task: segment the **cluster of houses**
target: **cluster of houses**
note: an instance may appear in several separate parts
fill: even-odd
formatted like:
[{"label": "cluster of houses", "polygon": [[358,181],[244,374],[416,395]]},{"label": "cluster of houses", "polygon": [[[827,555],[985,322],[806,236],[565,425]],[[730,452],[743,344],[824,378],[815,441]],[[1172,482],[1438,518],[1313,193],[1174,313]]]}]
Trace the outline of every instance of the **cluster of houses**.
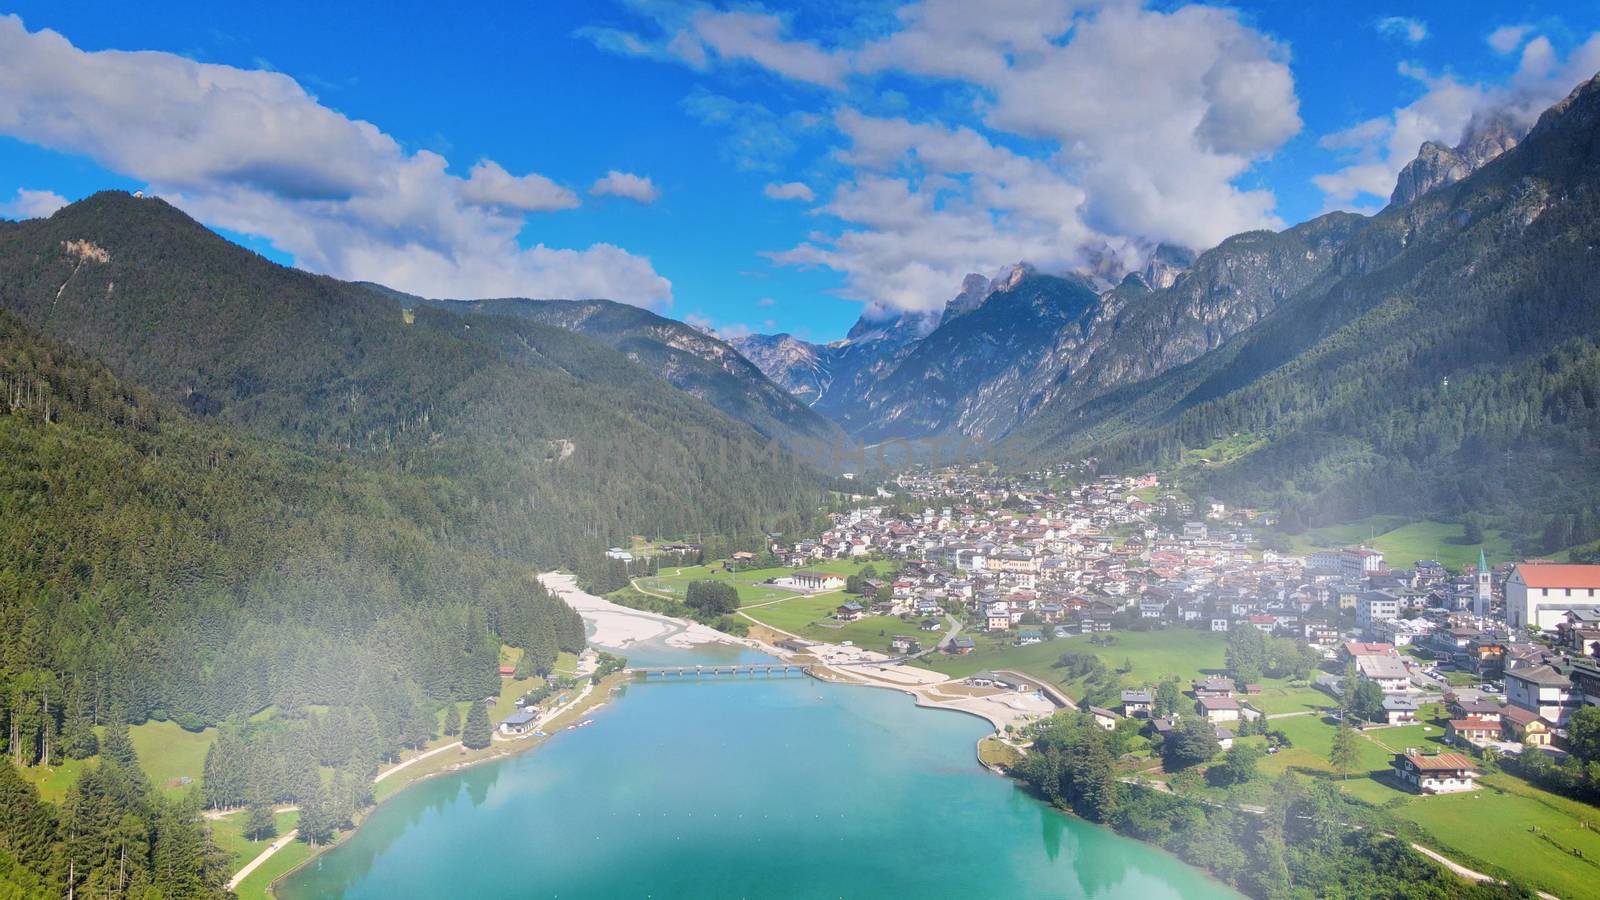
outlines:
[{"label": "cluster of houses", "polygon": [[1231,679],[1220,676],[1210,676],[1192,682],[1186,701],[1187,709],[1181,707],[1166,716],[1157,716],[1155,692],[1148,687],[1121,691],[1121,716],[1129,718],[1148,719],[1148,733],[1163,736],[1171,732],[1185,715],[1192,714],[1212,725],[1219,743],[1223,750],[1232,748],[1235,736],[1234,730],[1240,721],[1252,721],[1262,718],[1264,713],[1250,704],[1248,698],[1261,690],[1260,685],[1246,685],[1242,691]]},{"label": "cluster of houses", "polygon": [[[1477,566],[1457,575],[1431,559],[1392,569],[1380,551],[1369,547],[1328,548],[1299,557],[1259,548],[1254,531],[1272,522],[1268,514],[1162,493],[1155,476],[1105,477],[1056,490],[1050,473],[994,477],[969,468],[906,473],[895,481],[896,506],[867,505],[833,516],[830,528],[816,538],[769,548],[793,568],[796,589],[821,590],[832,584],[805,569],[821,560],[883,556],[901,561],[876,598],[841,604],[835,615],[844,621],[873,614],[910,615],[934,632],[947,611],[976,624],[943,648],[950,653],[971,652],[978,629],[1017,645],[1123,628],[1187,627],[1222,633],[1245,627],[1305,642],[1330,662],[1352,661],[1358,677],[1381,687],[1389,724],[1414,722],[1424,688],[1445,689],[1438,667],[1503,684],[1505,701],[1463,700],[1452,706],[1451,739],[1518,753],[1525,747],[1559,748],[1571,711],[1600,699],[1600,566],[1525,562],[1490,566],[1481,553]],[[1462,790],[1463,771],[1438,760],[1399,754],[1395,777],[1419,790]],[[1227,731],[1228,723],[1257,713],[1232,690],[1202,693],[1195,685],[1195,712]],[[1138,715],[1150,692],[1132,691],[1124,699],[1123,715]],[[1340,679],[1324,674],[1318,682],[1335,690]]]}]

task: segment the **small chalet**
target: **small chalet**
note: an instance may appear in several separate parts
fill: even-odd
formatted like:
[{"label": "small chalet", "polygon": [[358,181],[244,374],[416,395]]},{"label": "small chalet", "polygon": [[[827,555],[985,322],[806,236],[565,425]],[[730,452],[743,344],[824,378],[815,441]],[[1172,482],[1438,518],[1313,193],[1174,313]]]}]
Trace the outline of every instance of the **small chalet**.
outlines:
[{"label": "small chalet", "polygon": [[864,614],[864,607],[859,603],[854,601],[850,601],[840,605],[836,609],[835,618],[841,621],[855,621],[862,618]]},{"label": "small chalet", "polygon": [[502,734],[509,736],[518,736],[526,734],[534,728],[537,717],[536,712],[528,710],[522,710],[513,713],[500,723],[499,729]]},{"label": "small chalet", "polygon": [[1549,746],[1552,740],[1551,725],[1536,713],[1518,706],[1509,705],[1502,708],[1500,722],[1502,736],[1504,740],[1536,747]]},{"label": "small chalet", "polygon": [[1501,722],[1473,718],[1449,720],[1446,732],[1447,739],[1451,742],[1462,746],[1485,743],[1499,739],[1501,732]]},{"label": "small chalet", "polygon": [[1416,722],[1419,705],[1417,701],[1407,696],[1391,695],[1385,697],[1382,703],[1386,722],[1390,725],[1406,724]]},{"label": "small chalet", "polygon": [[515,673],[515,666],[509,665],[501,665],[498,669],[498,673],[500,677],[509,678],[514,677]]},{"label": "small chalet", "polygon": [[1115,730],[1117,722],[1120,716],[1112,710],[1094,706],[1090,706],[1086,710],[1092,715],[1097,726],[1106,731]]},{"label": "small chalet", "polygon": [[1475,788],[1474,779],[1477,775],[1469,759],[1456,753],[1442,753],[1435,755],[1425,755],[1415,751],[1396,754],[1391,764],[1394,776],[1401,784],[1418,793],[1438,794],[1470,791]]},{"label": "small chalet", "polygon": [[1196,712],[1208,721],[1215,723],[1234,721],[1240,720],[1241,715],[1241,707],[1238,701],[1231,697],[1221,696],[1200,696],[1196,702]]},{"label": "small chalet", "polygon": [[1150,715],[1153,703],[1153,696],[1150,690],[1125,690],[1120,693],[1124,716],[1145,718]]},{"label": "small chalet", "polygon": [[1234,684],[1232,680],[1222,676],[1210,676],[1204,679],[1194,680],[1193,685],[1193,690],[1196,697],[1231,697],[1234,690]]},{"label": "small chalet", "polygon": [[971,653],[976,648],[972,638],[964,636],[957,636],[949,642],[946,652],[955,655],[966,655]]}]

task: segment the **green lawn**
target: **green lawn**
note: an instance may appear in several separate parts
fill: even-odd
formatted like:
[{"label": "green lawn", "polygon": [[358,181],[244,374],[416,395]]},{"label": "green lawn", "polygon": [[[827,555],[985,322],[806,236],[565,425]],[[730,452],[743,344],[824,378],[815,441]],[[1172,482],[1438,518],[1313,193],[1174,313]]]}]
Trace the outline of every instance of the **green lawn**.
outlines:
[{"label": "green lawn", "polygon": [[1012,633],[994,636],[972,632],[978,648],[966,656],[934,655],[923,659],[928,667],[955,677],[964,677],[985,669],[1007,668],[1020,670],[1041,679],[1058,682],[1062,672],[1052,666],[1063,653],[1097,653],[1113,670],[1131,661],[1132,669],[1121,678],[1127,686],[1151,684],[1170,674],[1186,680],[1223,668],[1226,644],[1223,635],[1181,628],[1143,632],[1127,631],[1114,633],[1117,642],[1106,647],[1089,643],[1094,636],[1082,635],[1056,639],[1026,647],[1011,647]]},{"label": "green lawn", "polygon": [[19,773],[23,780],[34,785],[38,790],[42,799],[57,804],[63,801],[69,788],[74,784],[84,767],[98,765],[98,757],[85,760],[66,759],[54,766],[48,767],[39,766],[20,768]]},{"label": "green lawn", "polygon": [[[1584,824],[1595,821],[1600,810],[1543,792],[1503,773],[1484,777],[1482,789],[1466,794],[1413,798],[1395,813],[1422,826],[1445,851],[1456,851],[1457,857],[1473,857],[1562,897],[1592,896],[1600,879],[1600,834]],[[1573,849],[1582,852],[1582,858],[1573,855]]]},{"label": "green lawn", "polygon": [[[1428,752],[1444,750],[1442,724],[1435,718],[1427,723],[1363,731],[1357,744],[1361,762],[1348,778],[1339,782],[1346,794],[1369,803],[1392,808],[1396,816],[1418,823],[1442,851],[1470,867],[1500,870],[1563,897],[1588,896],[1600,877],[1600,868],[1589,860],[1600,860],[1600,833],[1584,825],[1600,819],[1600,810],[1544,791],[1504,773],[1485,776],[1480,790],[1464,794],[1422,797],[1398,789],[1380,775],[1388,769],[1393,750],[1415,747]],[[1294,747],[1261,759],[1261,777],[1271,779],[1287,768],[1311,777],[1334,778],[1328,758],[1336,725],[1318,715],[1272,720],[1271,727],[1289,735]],[[1582,859],[1571,855],[1573,848],[1582,852]],[[1423,711],[1437,716],[1438,706]]]},{"label": "green lawn", "polygon": [[[130,737],[141,766],[149,777],[151,784],[168,793],[181,794],[199,786],[201,781],[205,757],[216,736],[216,730],[211,728],[198,733],[186,731],[174,723],[152,721],[130,728]],[[189,783],[180,783],[185,778],[191,779]]]},{"label": "green lawn", "polygon": [[1252,706],[1270,715],[1323,709],[1338,705],[1329,695],[1315,688],[1305,687],[1295,688],[1284,687],[1264,689],[1262,694],[1247,699]]},{"label": "green lawn", "polygon": [[[1456,571],[1462,571],[1476,565],[1480,547],[1461,543],[1462,528],[1461,524],[1427,520],[1413,522],[1398,516],[1375,516],[1345,524],[1315,528],[1291,539],[1291,550],[1305,555],[1313,550],[1365,544],[1382,551],[1388,564],[1396,568],[1410,567],[1416,560],[1433,559]],[[1510,539],[1503,531],[1486,528],[1483,549],[1492,565],[1515,557]]]},{"label": "green lawn", "polygon": [[[688,583],[699,580],[719,580],[733,583],[738,591],[742,605],[747,606],[796,596],[794,591],[760,584],[768,579],[790,574],[797,570],[784,567],[748,570],[730,574],[723,570],[721,563],[713,566],[699,566],[663,568],[660,575],[637,579],[639,586],[646,590],[681,600],[686,598]],[[807,565],[806,570],[832,573],[844,576],[855,574],[868,565],[872,565],[881,574],[888,574],[895,565],[892,561],[871,562],[840,560],[829,560]]]},{"label": "green lawn", "polygon": [[289,843],[254,871],[235,890],[235,896],[240,900],[264,900],[269,896],[268,891],[273,881],[290,871],[312,855],[312,849],[304,843],[297,840]]},{"label": "green lawn", "polygon": [[[247,840],[242,833],[247,814],[241,810],[209,822],[212,838],[219,848],[228,854],[232,862],[231,870],[236,872],[266,849],[275,838],[267,838],[256,841]],[[295,811],[277,812],[275,818],[278,836],[286,834],[297,826],[299,812]]]}]

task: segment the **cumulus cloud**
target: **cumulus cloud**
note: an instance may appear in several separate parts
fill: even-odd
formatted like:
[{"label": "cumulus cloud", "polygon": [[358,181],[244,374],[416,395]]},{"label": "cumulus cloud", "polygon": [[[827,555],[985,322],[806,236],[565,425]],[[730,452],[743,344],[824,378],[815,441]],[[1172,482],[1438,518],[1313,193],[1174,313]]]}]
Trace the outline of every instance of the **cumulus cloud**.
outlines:
[{"label": "cumulus cloud", "polygon": [[799,200],[805,202],[812,202],[815,198],[815,193],[809,186],[801,182],[795,182],[779,183],[775,182],[766,184],[763,190],[764,195],[770,199],[783,200]]},{"label": "cumulus cloud", "polygon": [[[1168,10],[1094,0],[920,0],[899,6],[892,26],[853,46],[828,47],[799,35],[792,20],[748,5],[732,8],[635,0],[631,4],[651,25],[624,42],[615,35],[588,35],[606,48],[706,68],[729,62],[756,65],[786,79],[847,93],[849,82],[883,73],[906,73],[939,82],[967,99],[951,104],[949,117],[972,119],[963,124],[868,115],[851,102],[835,106],[831,122],[848,143],[834,154],[846,170],[819,213],[824,224],[799,245],[770,254],[779,264],[828,267],[845,275],[844,294],[878,308],[937,309],[971,271],[996,271],[1024,260],[1042,267],[1115,269],[1107,260],[1133,265],[1158,241],[1205,248],[1240,230],[1280,226],[1272,193],[1236,185],[1256,161],[1269,156],[1302,127],[1285,47],[1247,26],[1233,10],[1194,5]],[[684,101],[684,109],[704,123],[729,131],[726,153],[739,168],[776,172],[796,151],[797,119],[702,90]],[[773,182],[764,191],[771,198],[812,200],[813,187]]]},{"label": "cumulus cloud", "polygon": [[575,206],[575,194],[539,175],[514,176],[492,161],[479,161],[465,178],[449,173],[446,158],[429,151],[408,152],[372,123],[354,120],[322,105],[294,80],[279,73],[206,64],[163,52],[81,51],[54,31],[29,32],[17,16],[0,16],[0,133],[56,150],[86,156],[108,169],[147,182],[150,188],[210,224],[266,238],[306,268],[344,278],[374,280],[420,294],[463,297],[482,296],[606,297],[642,305],[669,305],[672,287],[645,259],[604,243],[581,249],[521,246],[518,239],[529,214]]},{"label": "cumulus cloud", "polygon": [[1519,24],[1498,27],[1487,36],[1486,40],[1490,47],[1496,52],[1503,55],[1510,54],[1518,49],[1526,38],[1533,30],[1531,25]]},{"label": "cumulus cloud", "polygon": [[1418,44],[1428,37],[1428,27],[1422,20],[1413,17],[1399,16],[1390,16],[1379,19],[1374,25],[1381,35],[1398,39],[1411,44]]},{"label": "cumulus cloud", "polygon": [[678,62],[697,70],[706,70],[714,62],[751,64],[790,80],[832,88],[840,88],[852,65],[848,52],[825,49],[816,42],[792,37],[787,17],[755,9],[722,10],[704,3],[676,3],[659,0],[631,0],[626,4],[651,20],[654,31],[648,35],[608,26],[585,26],[573,33],[605,51],[631,56]]},{"label": "cumulus cloud", "polygon": [[461,196],[467,203],[527,212],[555,211],[579,206],[579,200],[573,192],[538,174],[512,176],[503,167],[491,160],[484,160],[475,164],[470,171],[468,180],[461,188]]},{"label": "cumulus cloud", "polygon": [[1387,115],[1367,120],[1321,138],[1320,146],[1340,153],[1341,163],[1338,169],[1315,176],[1313,181],[1323,193],[1328,209],[1353,208],[1369,211],[1387,201],[1400,170],[1416,156],[1423,142],[1432,141],[1454,147],[1475,117],[1505,117],[1514,127],[1527,129],[1543,110],[1569,93],[1572,87],[1600,70],[1600,33],[1596,33],[1562,60],[1548,39],[1540,35],[1526,41],[1515,74],[1504,84],[1467,83],[1450,73],[1434,74],[1410,64],[1401,64],[1400,72],[1424,88],[1419,98]]},{"label": "cumulus cloud", "polygon": [[0,205],[0,217],[16,219],[28,219],[48,217],[68,203],[67,198],[48,190],[33,190],[19,187],[12,200]]},{"label": "cumulus cloud", "polygon": [[590,188],[590,194],[597,196],[616,196],[632,200],[647,205],[653,203],[661,194],[650,178],[616,170],[610,170],[606,175],[596,181]]}]

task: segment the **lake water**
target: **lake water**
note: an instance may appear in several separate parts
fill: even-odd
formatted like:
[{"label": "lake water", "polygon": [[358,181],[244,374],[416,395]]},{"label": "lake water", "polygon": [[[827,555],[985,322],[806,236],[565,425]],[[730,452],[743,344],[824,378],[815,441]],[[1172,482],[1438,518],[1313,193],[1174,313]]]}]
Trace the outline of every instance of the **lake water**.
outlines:
[{"label": "lake water", "polygon": [[[961,713],[921,709],[899,692],[822,683],[806,677],[764,678],[632,684],[616,701],[595,712],[591,727],[562,732],[540,749],[412,786],[374,812],[356,835],[278,886],[281,898],[782,898],[995,897],[1196,898],[1235,897],[1232,891],[1157,850],[1056,812],[974,762],[974,741],[990,730],[987,723]],[[763,658],[723,646],[679,650],[653,642],[626,651],[636,665]]]}]

